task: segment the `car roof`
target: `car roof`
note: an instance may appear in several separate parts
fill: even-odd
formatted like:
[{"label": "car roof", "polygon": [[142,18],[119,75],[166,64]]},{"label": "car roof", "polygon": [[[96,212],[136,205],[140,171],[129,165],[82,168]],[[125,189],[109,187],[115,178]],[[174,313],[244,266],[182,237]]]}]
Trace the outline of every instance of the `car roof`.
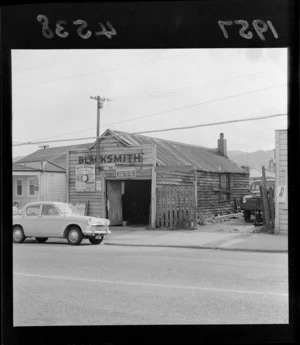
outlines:
[{"label": "car roof", "polygon": [[56,205],[63,204],[68,204],[63,202],[49,201],[37,201],[35,202],[31,202],[26,204],[25,207],[37,205],[52,204]]}]

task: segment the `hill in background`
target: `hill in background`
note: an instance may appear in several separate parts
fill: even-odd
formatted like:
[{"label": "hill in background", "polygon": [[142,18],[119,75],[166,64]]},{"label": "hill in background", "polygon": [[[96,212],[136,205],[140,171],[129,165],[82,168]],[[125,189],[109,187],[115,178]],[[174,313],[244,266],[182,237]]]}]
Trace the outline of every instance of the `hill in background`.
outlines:
[{"label": "hill in background", "polygon": [[259,169],[259,171],[263,165],[267,170],[268,168],[270,159],[271,160],[275,161],[274,154],[274,150],[267,150],[265,151],[261,150],[249,153],[241,151],[236,150],[234,151],[228,151],[228,157],[233,161],[240,166],[244,165],[248,166],[253,169]]}]

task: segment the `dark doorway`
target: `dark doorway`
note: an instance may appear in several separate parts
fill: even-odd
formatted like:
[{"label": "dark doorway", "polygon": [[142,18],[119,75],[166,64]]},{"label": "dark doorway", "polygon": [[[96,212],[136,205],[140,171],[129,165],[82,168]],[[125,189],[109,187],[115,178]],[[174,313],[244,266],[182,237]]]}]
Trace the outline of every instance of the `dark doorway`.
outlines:
[{"label": "dark doorway", "polygon": [[127,221],[127,225],[148,225],[149,223],[150,210],[151,198],[151,180],[130,180],[126,181],[122,181],[122,203],[123,217],[123,221]]}]

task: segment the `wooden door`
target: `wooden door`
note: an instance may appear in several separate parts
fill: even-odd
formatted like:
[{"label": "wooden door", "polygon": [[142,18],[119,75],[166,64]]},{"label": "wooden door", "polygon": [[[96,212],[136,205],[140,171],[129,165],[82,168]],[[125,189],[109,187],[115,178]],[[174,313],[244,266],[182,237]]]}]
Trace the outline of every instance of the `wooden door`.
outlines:
[{"label": "wooden door", "polygon": [[121,181],[107,181],[107,200],[108,218],[110,221],[110,225],[118,225],[122,224],[122,202],[121,185]]}]

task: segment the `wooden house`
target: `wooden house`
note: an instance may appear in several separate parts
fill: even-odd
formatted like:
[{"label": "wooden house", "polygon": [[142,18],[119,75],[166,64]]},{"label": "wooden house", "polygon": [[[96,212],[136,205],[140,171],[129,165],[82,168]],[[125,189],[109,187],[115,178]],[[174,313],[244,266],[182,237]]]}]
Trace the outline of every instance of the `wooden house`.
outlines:
[{"label": "wooden house", "polygon": [[151,228],[160,227],[169,228],[194,227],[201,218],[214,215],[230,209],[234,209],[238,200],[247,193],[249,186],[249,173],[227,158],[227,149],[226,140],[222,132],[218,140],[216,149],[181,143],[134,134],[117,131],[108,130],[101,135],[99,151],[95,142],[88,147],[71,149],[67,153],[66,162],[68,183],[67,188],[68,202],[72,203],[79,202],[86,204],[88,215],[98,216],[109,218],[112,225],[120,225],[126,222],[130,224],[149,224]]}]

